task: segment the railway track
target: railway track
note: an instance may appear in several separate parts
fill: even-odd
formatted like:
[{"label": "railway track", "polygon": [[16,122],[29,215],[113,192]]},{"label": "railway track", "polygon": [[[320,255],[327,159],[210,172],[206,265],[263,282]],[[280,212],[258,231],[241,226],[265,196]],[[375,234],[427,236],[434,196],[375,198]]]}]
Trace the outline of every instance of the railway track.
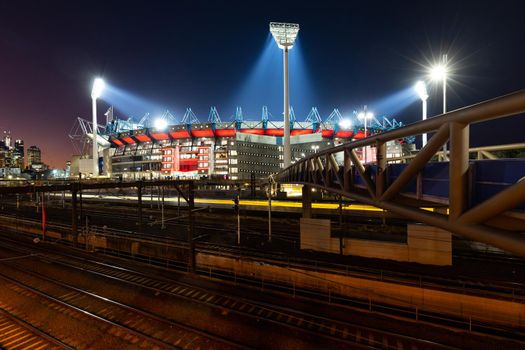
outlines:
[{"label": "railway track", "polygon": [[[4,280],[9,289],[31,300],[37,300],[39,304],[45,305],[48,309],[89,324],[97,321],[106,334],[118,338],[117,342],[127,342],[145,348],[172,349],[200,348],[247,349],[248,347],[168,319],[134,307],[119,302],[85,289],[79,288],[52,278],[40,275],[29,270],[6,264],[11,273],[9,277],[5,270],[0,275],[0,279]],[[65,336],[63,334],[56,337],[66,337],[72,348],[87,348],[91,344],[82,342],[81,337]],[[41,323],[35,319],[31,319],[31,315],[25,315],[29,318],[28,323]],[[11,313],[17,313],[13,309]]]},{"label": "railway track", "polygon": [[73,348],[41,330],[35,327],[13,314],[14,310],[10,305],[0,302],[0,349],[12,349],[38,350],[47,349],[62,349],[73,350]]},{"label": "railway track", "polygon": [[[348,265],[336,264],[325,261],[311,259],[299,256],[292,256],[285,252],[261,250],[244,246],[237,246],[204,241],[204,236],[196,244],[197,249],[204,252],[224,254],[235,256],[240,256],[251,259],[258,259],[262,261],[286,263],[307,269],[313,268],[355,277],[375,279],[409,285],[425,286],[430,288],[448,290],[476,295],[525,301],[525,283],[511,282],[483,279],[473,279],[466,276],[459,276],[452,278],[444,276],[420,275],[408,272],[399,272],[394,270],[380,269],[355,265]],[[147,238],[155,241],[177,245],[187,241],[169,237],[165,235],[148,234]],[[110,229],[111,235],[129,239],[135,239],[142,236],[134,232]],[[220,229],[208,224],[196,225],[195,237],[199,235],[199,231],[205,233],[214,229],[230,233],[233,230],[225,229]],[[511,265],[514,260],[504,260]],[[476,255],[471,258],[475,259]]]},{"label": "railway track", "polygon": [[[233,313],[260,322],[277,325],[278,327],[338,343],[348,348],[389,349],[452,349],[445,345],[416,338],[361,326],[356,324],[326,318],[305,312],[263,302],[258,302],[213,291],[189,284],[158,277],[153,278],[144,273],[126,268],[113,266],[103,263],[86,259],[60,256],[53,254],[46,254],[45,256],[39,255],[38,259],[67,268],[72,269],[95,276],[126,284],[133,287],[138,287],[167,296],[186,300],[190,302],[204,305],[208,307]],[[75,300],[78,290],[74,290],[70,300]],[[26,274],[35,274],[29,271],[22,271]],[[46,281],[54,284],[58,281]]]}]

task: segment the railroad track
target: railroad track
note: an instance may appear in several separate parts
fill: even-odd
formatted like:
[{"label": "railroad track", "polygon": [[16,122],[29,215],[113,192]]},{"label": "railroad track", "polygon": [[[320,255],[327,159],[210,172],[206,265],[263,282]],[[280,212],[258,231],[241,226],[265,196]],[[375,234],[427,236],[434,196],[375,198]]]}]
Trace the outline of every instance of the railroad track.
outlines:
[{"label": "railroad track", "polygon": [[[408,285],[426,286],[430,288],[448,290],[476,295],[485,296],[489,295],[494,297],[525,301],[525,283],[505,282],[493,280],[472,279],[467,276],[460,276],[453,278],[442,276],[423,276],[414,274],[360,266],[340,265],[298,257],[292,257],[288,254],[271,251],[262,251],[244,246],[240,247],[201,240],[196,242],[198,249],[205,252],[242,256],[246,258],[259,259],[271,262],[289,263],[309,269],[313,266],[331,272],[365,278],[383,280]],[[179,244],[184,241],[160,235],[154,235],[148,234],[148,238],[164,243]],[[111,230],[111,234],[125,238],[135,238],[140,237],[135,233],[116,230]],[[199,236],[199,231],[206,232],[214,228],[208,225],[199,225],[194,235]],[[227,228],[218,230],[230,232]]]},{"label": "railroad track", "polygon": [[13,314],[13,308],[5,303],[0,302],[0,349],[20,349],[31,350],[54,349],[64,349],[73,350],[73,348],[50,335],[26,322]]},{"label": "railroad track", "polygon": [[[116,338],[117,342],[135,344],[140,348],[172,349],[202,348],[243,349],[247,347],[202,331],[116,301],[87,290],[76,287],[60,281],[37,274],[29,270],[18,267],[8,266],[12,276],[14,270],[16,278],[9,276],[4,272],[0,273],[0,279],[4,280],[6,286],[14,292],[47,307],[50,311],[62,314],[87,324],[97,322],[106,334]],[[89,348],[91,343],[83,343],[82,338],[64,334],[57,334],[56,338],[66,339],[68,344],[72,348]],[[26,323],[43,325],[41,321],[12,308],[11,313],[18,314],[17,317],[27,319]]]},{"label": "railroad track", "polygon": [[330,319],[300,311],[276,305],[244,299],[194,286],[189,284],[158,277],[153,278],[143,273],[126,268],[112,266],[107,264],[86,259],[59,256],[46,254],[45,258],[42,254],[38,258],[48,262],[94,275],[133,286],[148,289],[154,292],[204,305],[219,310],[225,310],[229,313],[234,313],[251,319],[276,325],[292,331],[296,331],[320,338],[336,342],[349,348],[388,349],[410,349],[414,350],[429,349],[452,349],[444,345],[407,336],[365,327],[355,324]]}]

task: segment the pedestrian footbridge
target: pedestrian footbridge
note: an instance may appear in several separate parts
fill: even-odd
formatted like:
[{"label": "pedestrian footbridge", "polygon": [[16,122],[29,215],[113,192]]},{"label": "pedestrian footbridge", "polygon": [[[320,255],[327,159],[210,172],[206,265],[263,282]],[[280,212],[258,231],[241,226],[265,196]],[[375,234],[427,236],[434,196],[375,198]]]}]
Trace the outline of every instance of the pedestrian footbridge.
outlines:
[{"label": "pedestrian footbridge", "polygon": [[[493,150],[524,149],[525,144],[516,144],[499,147],[469,148],[470,126],[476,123],[525,114],[525,90],[515,93],[453,111],[397,129],[321,151],[298,161],[289,167],[272,176],[270,180],[276,183],[301,184],[318,188],[393,212],[406,218],[440,228],[472,240],[489,244],[521,256],[525,256],[525,158],[496,159]],[[386,142],[425,133],[430,136],[428,143],[412,158],[386,158]],[[356,151],[364,147],[376,147],[376,159],[365,164],[359,160]],[[430,212],[420,207],[441,205],[445,210]],[[441,151],[445,144],[448,148],[448,152]]]}]

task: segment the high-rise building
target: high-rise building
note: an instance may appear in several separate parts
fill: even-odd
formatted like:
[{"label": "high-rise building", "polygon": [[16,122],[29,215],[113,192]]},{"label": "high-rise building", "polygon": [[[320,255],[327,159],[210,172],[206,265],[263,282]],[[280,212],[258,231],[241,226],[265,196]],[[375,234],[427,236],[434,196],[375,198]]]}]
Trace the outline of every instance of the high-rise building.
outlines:
[{"label": "high-rise building", "polygon": [[37,163],[41,163],[41,151],[37,146],[33,145],[34,146],[30,146],[27,150],[27,166],[30,167],[34,164]]},{"label": "high-rise building", "polygon": [[25,165],[24,158],[24,141],[20,139],[16,139],[14,144],[14,148],[12,152],[12,156],[13,162],[15,166],[21,169],[24,169]]},{"label": "high-rise building", "polygon": [[3,135],[3,142],[5,146],[6,147],[10,150],[12,146],[12,141],[11,132],[8,130],[4,130]]}]

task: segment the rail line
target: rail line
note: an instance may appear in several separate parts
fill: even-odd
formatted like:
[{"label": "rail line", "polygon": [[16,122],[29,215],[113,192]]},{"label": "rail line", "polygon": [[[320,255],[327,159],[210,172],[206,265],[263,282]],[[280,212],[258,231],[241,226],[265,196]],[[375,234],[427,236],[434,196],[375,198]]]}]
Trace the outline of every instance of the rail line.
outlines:
[{"label": "rail line", "polygon": [[75,349],[38,328],[28,323],[19,317],[12,314],[14,308],[0,301],[0,348],[5,349],[21,349],[30,350],[53,349],[62,349],[73,350]]},{"label": "rail line", "polygon": [[[270,251],[262,251],[244,246],[240,247],[220,244],[213,242],[197,241],[196,246],[197,250],[214,254],[224,254],[251,259],[255,258],[270,263],[286,263],[298,267],[321,270],[351,276],[387,281],[409,285],[414,285],[463,293],[469,293],[482,296],[488,295],[499,298],[525,301],[525,283],[509,282],[490,280],[472,279],[467,276],[459,276],[455,279],[441,276],[424,276],[412,273],[354,265],[346,265],[333,263],[301,257],[293,256],[289,254]],[[153,235],[149,234],[145,237],[133,232],[111,229],[101,229],[93,226],[94,234],[100,230],[100,234],[128,239],[137,239],[165,244],[170,244],[184,248],[187,241],[179,240],[162,235]],[[28,221],[36,222],[38,221],[29,219]],[[66,224],[63,229],[68,229]]]},{"label": "rail line", "polygon": [[217,292],[208,290],[185,283],[158,277],[153,278],[143,273],[126,268],[113,266],[108,264],[77,257],[67,256],[67,263],[65,257],[46,253],[45,257],[39,254],[38,258],[62,266],[134,286],[197,303],[221,310],[226,309],[230,312],[273,324],[293,330],[345,344],[354,348],[393,349],[405,348],[416,349],[453,349],[445,345],[408,336],[365,327],[347,322],[333,320],[301,311],[294,310],[280,306],[262,302],[258,302]]},{"label": "rail line", "polygon": [[[135,343],[141,340],[150,347],[158,347],[162,349],[178,349],[192,347],[210,348],[220,346],[221,349],[248,349],[248,347],[188,326],[124,304],[93,292],[76,287],[51,278],[40,275],[28,270],[8,264],[10,269],[19,272],[16,279],[7,275],[5,271],[0,274],[0,278],[8,282],[14,291],[27,297],[37,297],[43,300],[42,303],[50,308],[73,317],[87,319],[91,322],[95,320],[104,324],[108,334],[115,336],[122,340],[127,340]],[[88,346],[75,338],[75,343],[71,344],[73,348],[84,347]]]}]

